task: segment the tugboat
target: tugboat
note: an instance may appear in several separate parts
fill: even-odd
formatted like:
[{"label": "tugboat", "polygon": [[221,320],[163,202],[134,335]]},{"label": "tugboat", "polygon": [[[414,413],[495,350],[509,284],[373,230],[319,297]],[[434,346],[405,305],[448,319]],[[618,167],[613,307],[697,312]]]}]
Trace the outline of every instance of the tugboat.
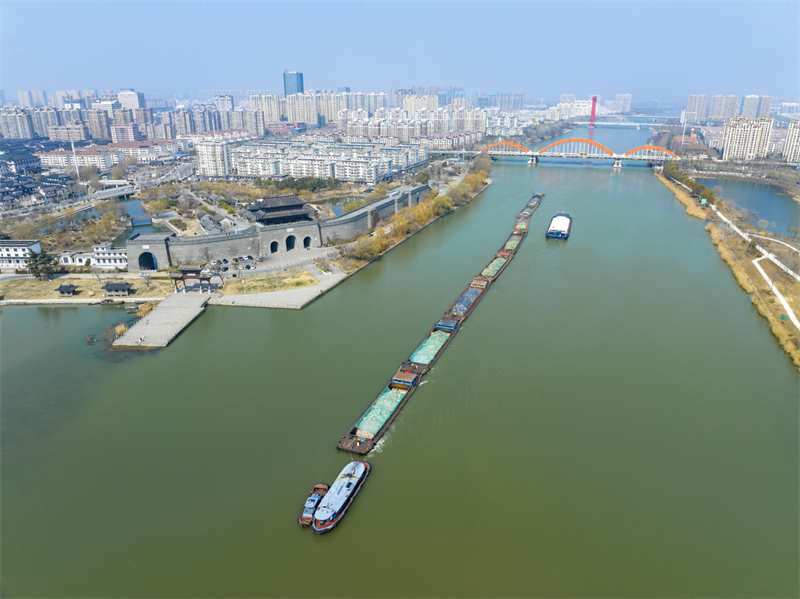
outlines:
[{"label": "tugboat", "polygon": [[569,214],[561,212],[554,216],[551,221],[546,233],[546,238],[568,239],[571,230],[572,218]]},{"label": "tugboat", "polygon": [[365,461],[353,461],[344,468],[326,494],[323,500],[315,512],[312,525],[313,530],[318,534],[322,534],[331,530],[337,525],[344,515],[363,484],[372,467]]},{"label": "tugboat", "polygon": [[314,513],[316,510],[318,505],[329,489],[328,485],[322,484],[316,484],[313,488],[309,496],[304,505],[304,507],[298,520],[300,526],[306,528],[312,523]]}]

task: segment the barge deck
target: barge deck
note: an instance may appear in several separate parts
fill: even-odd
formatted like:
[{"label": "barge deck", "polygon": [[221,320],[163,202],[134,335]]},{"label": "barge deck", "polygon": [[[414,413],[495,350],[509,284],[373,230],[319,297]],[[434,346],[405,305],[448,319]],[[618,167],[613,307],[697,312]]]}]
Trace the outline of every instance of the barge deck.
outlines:
[{"label": "barge deck", "polygon": [[544,194],[535,193],[520,213],[515,217],[512,232],[490,262],[475,277],[420,343],[408,359],[404,361],[396,373],[359,418],[342,437],[337,445],[337,449],[364,456],[371,451],[387,430],[419,385],[422,377],[430,371],[452,341],[463,323],[471,314],[483,298],[491,285],[507,267],[528,234],[530,218],[542,201]]}]

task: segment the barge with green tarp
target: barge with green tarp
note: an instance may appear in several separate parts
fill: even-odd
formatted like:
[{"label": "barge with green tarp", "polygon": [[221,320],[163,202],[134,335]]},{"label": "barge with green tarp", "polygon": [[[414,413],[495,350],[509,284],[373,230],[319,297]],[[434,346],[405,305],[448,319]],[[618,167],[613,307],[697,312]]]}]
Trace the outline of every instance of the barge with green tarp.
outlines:
[{"label": "barge with green tarp", "polygon": [[382,437],[419,385],[421,377],[430,371],[452,341],[464,322],[483,298],[491,285],[509,264],[528,232],[530,218],[543,199],[543,194],[535,193],[524,208],[515,218],[512,234],[493,258],[472,281],[434,326],[362,415],[339,441],[337,449],[365,456]]}]

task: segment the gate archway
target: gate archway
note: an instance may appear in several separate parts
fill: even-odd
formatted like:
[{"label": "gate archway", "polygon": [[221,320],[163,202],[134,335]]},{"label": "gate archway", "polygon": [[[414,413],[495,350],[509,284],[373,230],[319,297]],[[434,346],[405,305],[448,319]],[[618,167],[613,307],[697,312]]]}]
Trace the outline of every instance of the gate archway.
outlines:
[{"label": "gate archway", "polygon": [[270,244],[270,253],[274,254],[278,252],[279,250],[279,245],[278,241],[272,241]]},{"label": "gate archway", "polygon": [[286,238],[286,251],[290,251],[295,249],[296,239],[295,235],[291,235]]},{"label": "gate archway", "polygon": [[139,255],[138,260],[139,270],[149,271],[150,270],[157,270],[157,261],[154,255],[150,252],[144,252]]},{"label": "gate archway", "polygon": [[308,249],[311,247],[311,243],[312,241],[310,236],[306,236],[303,240],[303,247],[304,249]]}]

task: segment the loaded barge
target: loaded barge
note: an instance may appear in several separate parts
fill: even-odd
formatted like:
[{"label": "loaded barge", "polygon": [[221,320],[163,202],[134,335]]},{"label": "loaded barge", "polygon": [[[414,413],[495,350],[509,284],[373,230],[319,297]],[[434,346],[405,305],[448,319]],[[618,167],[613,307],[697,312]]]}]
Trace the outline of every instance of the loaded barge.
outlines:
[{"label": "loaded barge", "polygon": [[462,325],[485,295],[490,285],[497,279],[513,258],[528,233],[530,218],[542,201],[544,194],[535,193],[515,219],[512,234],[488,264],[473,279],[464,291],[437,322],[409,358],[405,361],[376,398],[337,444],[337,449],[364,456],[372,450],[418,387],[423,376],[433,368]]}]

